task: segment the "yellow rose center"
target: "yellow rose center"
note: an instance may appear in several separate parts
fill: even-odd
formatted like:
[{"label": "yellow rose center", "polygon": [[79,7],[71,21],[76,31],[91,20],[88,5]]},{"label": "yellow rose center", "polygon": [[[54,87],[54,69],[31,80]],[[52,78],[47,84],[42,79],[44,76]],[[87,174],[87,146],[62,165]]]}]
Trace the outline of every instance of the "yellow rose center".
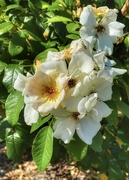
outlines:
[{"label": "yellow rose center", "polygon": [[56,99],[57,99],[57,98],[59,94],[59,88],[58,90],[57,86],[45,86],[43,89],[43,94],[48,100],[52,101]]}]

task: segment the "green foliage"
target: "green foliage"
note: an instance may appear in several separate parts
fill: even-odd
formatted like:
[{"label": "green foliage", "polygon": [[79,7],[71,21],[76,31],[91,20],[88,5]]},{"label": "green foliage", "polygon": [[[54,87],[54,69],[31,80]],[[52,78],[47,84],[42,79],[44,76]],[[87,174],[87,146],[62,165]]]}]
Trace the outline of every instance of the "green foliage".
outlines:
[{"label": "green foliage", "polygon": [[15,132],[7,136],[6,141],[7,151],[7,155],[9,159],[13,159],[14,161],[18,162],[20,161],[22,156],[24,152],[24,145],[25,147],[24,141],[19,135],[17,132]]},{"label": "green foliage", "polygon": [[32,148],[32,152],[33,158],[40,171],[44,171],[47,166],[49,163],[51,159],[53,150],[53,132],[51,128],[52,127],[45,126],[47,127],[42,128],[38,133],[34,140]]},{"label": "green foliage", "polygon": [[7,121],[13,126],[18,122],[19,118],[20,112],[22,109],[24,105],[24,102],[23,97],[20,92],[15,91],[11,93],[10,94],[7,99],[5,104],[6,112]]},{"label": "green foliage", "polygon": [[88,145],[86,145],[82,140],[81,142],[79,138],[76,134],[69,144],[65,145],[64,145],[68,152],[71,157],[72,155],[72,158],[76,161],[80,161],[86,156]]},{"label": "green foliage", "polygon": [[[70,0],[54,0],[50,1],[36,0],[9,0],[11,1],[0,0],[0,109],[2,112],[0,115],[0,142],[5,141],[7,148],[7,154],[8,158],[18,162],[22,159],[22,156],[27,147],[32,147],[32,151],[33,159],[37,165],[39,170],[43,171],[50,162],[56,162],[61,157],[69,161],[77,161],[79,167],[85,170],[89,169],[92,171],[96,170],[107,175],[109,180],[120,179],[125,179],[126,173],[129,172],[129,118],[129,34],[129,23],[128,17],[122,16],[120,12],[121,8],[125,2],[125,0],[104,1],[98,0],[81,0],[80,4],[76,5],[76,1]],[[75,135],[69,144],[65,145],[59,140],[53,138],[53,132],[52,127],[54,120],[52,116],[40,117],[37,122],[30,127],[25,124],[23,114],[24,102],[22,94],[14,90],[14,83],[19,72],[25,75],[27,71],[33,74],[37,60],[44,62],[49,51],[58,51],[68,47],[71,41],[79,38],[79,32],[80,26],[79,21],[79,15],[77,15],[77,10],[81,7],[89,4],[99,6],[109,6],[113,8],[118,8],[119,12],[118,17],[119,21],[125,24],[124,35],[115,45],[113,54],[111,58],[116,60],[116,67],[127,69],[127,73],[119,78],[114,79],[113,94],[112,100],[106,103],[112,110],[112,114],[107,118],[102,120],[102,124],[101,133],[99,133],[94,137],[92,145],[89,146],[80,140],[76,134]]]}]

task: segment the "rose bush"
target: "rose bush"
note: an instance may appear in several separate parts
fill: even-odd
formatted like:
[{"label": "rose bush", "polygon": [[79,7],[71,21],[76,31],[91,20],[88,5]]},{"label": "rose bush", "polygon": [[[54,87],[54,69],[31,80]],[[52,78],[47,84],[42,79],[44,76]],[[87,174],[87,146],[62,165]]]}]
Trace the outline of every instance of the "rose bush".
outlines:
[{"label": "rose bush", "polygon": [[122,179],[126,177],[129,170],[128,131],[129,106],[128,103],[129,96],[128,67],[128,37],[128,16],[123,17],[120,10],[126,1],[119,2],[115,0],[113,4],[105,1],[96,0],[92,2],[65,0],[45,1],[25,0],[27,1],[16,0],[7,2],[3,0],[0,3],[1,7],[0,34],[0,41],[1,51],[0,56],[1,92],[0,96],[1,108],[6,113],[0,116],[0,141],[6,141],[7,153],[8,158],[18,162],[21,160],[23,153],[26,153],[27,148],[32,148],[32,156],[40,171],[44,171],[49,163],[56,163],[60,158],[64,158],[70,161],[76,161],[78,166],[85,170],[90,169],[91,171],[95,170],[111,179],[121,178]]}]

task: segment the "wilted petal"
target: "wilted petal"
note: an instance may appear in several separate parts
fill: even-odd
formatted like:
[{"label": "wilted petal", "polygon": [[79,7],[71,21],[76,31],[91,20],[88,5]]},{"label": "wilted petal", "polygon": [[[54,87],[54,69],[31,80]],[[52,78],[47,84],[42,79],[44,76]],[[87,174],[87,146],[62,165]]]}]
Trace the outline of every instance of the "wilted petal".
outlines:
[{"label": "wilted petal", "polygon": [[63,139],[61,140],[65,143],[69,143],[75,132],[76,122],[74,121],[69,117],[66,117],[62,118],[58,118],[58,119],[55,123],[53,129],[54,127],[54,134],[53,134],[55,138],[59,139]]},{"label": "wilted petal", "polygon": [[37,122],[39,115],[39,113],[34,109],[33,108],[31,103],[27,103],[24,109],[24,118],[27,125],[32,125],[32,124]]},{"label": "wilted petal", "polygon": [[76,129],[77,133],[81,140],[90,145],[91,143],[92,145],[92,140],[95,135],[96,135],[99,130],[101,126],[101,124],[93,119],[91,116],[85,116],[84,118],[80,120],[80,121],[77,125]]}]

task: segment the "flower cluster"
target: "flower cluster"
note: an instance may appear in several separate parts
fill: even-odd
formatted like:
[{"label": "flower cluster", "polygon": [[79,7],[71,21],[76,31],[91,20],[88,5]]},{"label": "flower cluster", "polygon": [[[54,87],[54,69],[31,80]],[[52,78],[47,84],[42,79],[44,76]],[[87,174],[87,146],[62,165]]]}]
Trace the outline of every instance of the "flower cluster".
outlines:
[{"label": "flower cluster", "polygon": [[116,15],[116,10],[108,9],[107,7],[93,8],[92,6],[88,6],[83,9],[80,18],[80,22],[83,26],[80,30],[80,39],[72,41],[69,48],[59,52],[48,52],[46,61],[40,64],[40,65],[36,70],[34,76],[29,73],[25,76],[19,73],[14,85],[14,88],[22,92],[25,103],[24,115],[25,121],[29,126],[37,122],[39,115],[46,116],[50,114],[54,116],[56,120],[53,126],[54,133],[53,134],[55,138],[60,139],[65,143],[69,143],[76,131],[81,140],[88,144],[91,144],[93,138],[97,133],[101,127],[100,121],[111,114],[111,110],[104,101],[111,100],[112,94],[112,85],[114,76],[122,74],[126,72],[126,70],[113,67],[115,65],[115,61],[110,59],[105,55],[111,55],[113,48],[113,44],[122,34],[124,25],[116,21],[117,13]]}]

